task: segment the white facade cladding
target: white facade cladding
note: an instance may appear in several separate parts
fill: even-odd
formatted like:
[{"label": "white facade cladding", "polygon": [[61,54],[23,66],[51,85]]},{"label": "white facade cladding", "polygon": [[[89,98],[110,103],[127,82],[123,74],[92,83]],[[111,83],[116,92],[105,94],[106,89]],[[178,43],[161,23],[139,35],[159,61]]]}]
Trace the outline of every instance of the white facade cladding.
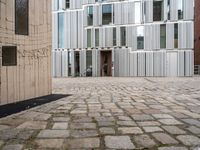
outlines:
[{"label": "white facade cladding", "polygon": [[151,77],[152,76],[193,76],[193,67],[194,55],[193,51],[194,35],[194,0],[105,0],[53,0],[53,75],[55,77],[82,76],[104,76],[108,75],[124,77],[131,76]]}]

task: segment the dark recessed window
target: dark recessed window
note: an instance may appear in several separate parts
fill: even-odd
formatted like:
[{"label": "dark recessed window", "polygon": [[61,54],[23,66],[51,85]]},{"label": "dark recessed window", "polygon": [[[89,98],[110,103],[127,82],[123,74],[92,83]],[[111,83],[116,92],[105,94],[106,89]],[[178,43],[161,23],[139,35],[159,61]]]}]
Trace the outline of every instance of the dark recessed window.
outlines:
[{"label": "dark recessed window", "polygon": [[164,5],[163,0],[154,0],[153,3],[153,21],[162,21],[164,17]]},{"label": "dark recessed window", "polygon": [[70,1],[68,0],[66,0],[66,9],[69,9],[70,7]]},{"label": "dark recessed window", "polygon": [[16,66],[17,64],[17,47],[15,46],[3,46],[2,49],[2,66]]},{"label": "dark recessed window", "polygon": [[102,8],[102,23],[103,25],[107,25],[112,23],[112,5],[110,4],[105,4],[107,5],[103,5]]},{"label": "dark recessed window", "polygon": [[15,0],[15,34],[24,35],[28,35],[28,24],[29,10],[28,6],[29,2],[29,0]]}]

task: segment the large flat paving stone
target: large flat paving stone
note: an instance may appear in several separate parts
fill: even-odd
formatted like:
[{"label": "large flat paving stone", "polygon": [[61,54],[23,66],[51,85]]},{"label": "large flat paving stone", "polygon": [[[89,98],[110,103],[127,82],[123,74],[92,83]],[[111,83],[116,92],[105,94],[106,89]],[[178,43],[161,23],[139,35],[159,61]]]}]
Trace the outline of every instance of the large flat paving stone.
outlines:
[{"label": "large flat paving stone", "polygon": [[129,136],[106,136],[105,139],[105,144],[107,148],[116,149],[135,149],[135,147],[133,143],[131,141]]},{"label": "large flat paving stone", "polygon": [[58,149],[62,149],[64,143],[64,139],[39,139],[34,141],[36,142],[36,143],[39,148],[45,148]]},{"label": "large flat paving stone", "polygon": [[186,147],[180,147],[171,146],[167,147],[161,147],[157,149],[159,150],[188,150],[188,148]]},{"label": "large flat paving stone", "polygon": [[200,145],[200,139],[198,137],[191,135],[181,135],[177,136],[177,139],[181,141],[184,145],[191,146]]},{"label": "large flat paving stone", "polygon": [[29,121],[25,122],[17,127],[19,129],[45,129],[47,124],[47,122],[37,121]]},{"label": "large flat paving stone", "polygon": [[67,141],[67,143],[66,147],[69,148],[78,149],[87,148],[85,149],[94,148],[99,148],[100,146],[100,139],[98,138],[84,138],[80,139],[72,139]]},{"label": "large flat paving stone", "polygon": [[15,144],[11,145],[6,145],[1,149],[4,150],[22,150],[23,149],[23,145],[19,144]]},{"label": "large flat paving stone", "polygon": [[69,131],[67,130],[41,130],[37,137],[40,138],[65,138],[69,137]]},{"label": "large flat paving stone", "polygon": [[142,148],[140,149],[145,148],[150,148],[156,146],[156,143],[155,142],[150,136],[146,135],[138,135],[134,137],[134,140],[137,144],[138,145],[137,148]]},{"label": "large flat paving stone", "polygon": [[176,144],[180,143],[169,135],[164,133],[153,133],[153,135],[152,133],[153,137],[157,138],[155,139],[157,140],[163,144]]}]

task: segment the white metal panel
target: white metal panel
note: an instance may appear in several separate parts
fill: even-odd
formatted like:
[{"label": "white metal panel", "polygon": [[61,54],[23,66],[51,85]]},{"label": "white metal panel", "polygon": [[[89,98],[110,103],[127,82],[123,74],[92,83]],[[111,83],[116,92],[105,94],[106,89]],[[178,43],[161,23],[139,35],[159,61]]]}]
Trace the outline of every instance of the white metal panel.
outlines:
[{"label": "white metal panel", "polygon": [[153,22],[153,1],[151,0],[144,0],[145,5],[146,5],[144,9],[146,8],[145,13],[146,11],[145,17],[145,21],[146,23],[150,23]]},{"label": "white metal panel", "polygon": [[191,22],[187,22],[186,25],[186,32],[185,30],[186,34],[186,48],[189,49],[194,49],[194,22],[190,21]]},{"label": "white metal panel", "polygon": [[173,49],[174,47],[174,23],[167,23],[166,26],[166,48],[169,49]]},{"label": "white metal panel", "polygon": [[176,0],[170,0],[170,20],[174,21],[178,20],[178,1]]},{"label": "white metal panel", "polygon": [[146,76],[145,69],[146,71],[145,60],[145,52],[138,52],[138,76],[142,77]]},{"label": "white metal panel", "polygon": [[122,22],[122,4],[120,3],[115,3],[114,6],[114,24],[121,24]]},{"label": "white metal panel", "polygon": [[167,53],[166,66],[167,76],[171,76],[174,77],[178,76],[178,54],[175,50],[174,52],[172,51],[168,52]]},{"label": "white metal panel", "polygon": [[154,76],[159,76],[161,77],[166,75],[166,69],[165,71],[166,67],[166,51],[155,51],[153,52],[154,54],[153,53],[154,57],[153,55],[154,59],[153,57],[154,61],[153,59],[154,66],[153,64],[154,72]]},{"label": "white metal panel", "polygon": [[153,24],[152,27],[152,39],[153,37],[152,48],[155,50],[160,49],[160,24]]},{"label": "white metal panel", "polygon": [[178,53],[178,76],[184,76],[185,68],[184,62],[185,60],[184,56],[185,52],[183,50],[179,50]]},{"label": "white metal panel", "polygon": [[194,70],[194,52],[191,50],[186,50],[185,53],[185,76],[193,76]]},{"label": "white metal panel", "polygon": [[60,76],[64,77],[68,77],[68,51],[66,50],[62,50],[61,53],[62,56],[61,63],[62,61],[61,65],[62,71],[62,75]]},{"label": "white metal panel", "polygon": [[135,10],[134,6],[134,2],[128,2],[128,22],[129,24],[133,24],[135,21],[134,14],[133,16],[134,12],[134,8]]},{"label": "white metal panel", "polygon": [[71,13],[71,19],[70,17],[71,21],[71,48],[77,48],[77,40],[78,42],[77,38],[78,34],[77,29],[77,13],[78,12],[74,11],[69,12]]},{"label": "white metal panel", "polygon": [[183,16],[185,20],[193,20],[194,18],[194,0],[183,0],[183,7],[184,5],[183,10],[184,14],[183,15],[185,16]]},{"label": "white metal panel", "polygon": [[152,44],[153,42],[152,33],[153,35],[152,30],[152,25],[145,25],[144,28],[145,26],[144,39],[145,39],[144,42],[144,49],[147,50],[152,50]]},{"label": "white metal panel", "polygon": [[[122,13],[121,11],[122,17],[122,24],[128,24],[128,10],[129,6],[128,8],[129,3],[122,3]],[[119,17],[119,16],[118,15],[118,17]]]},{"label": "white metal panel", "polygon": [[94,15],[93,14],[94,18],[93,16],[93,22],[94,26],[98,26],[99,24],[99,6],[98,5],[94,5],[94,11],[93,9]]},{"label": "white metal panel", "polygon": [[153,76],[153,52],[146,52],[146,76]]},{"label": "white metal panel", "polygon": [[129,76],[138,76],[137,69],[138,71],[137,67],[138,69],[138,61],[137,52],[132,51],[132,53],[131,51],[129,57],[130,55],[130,64],[129,69],[130,71]]}]

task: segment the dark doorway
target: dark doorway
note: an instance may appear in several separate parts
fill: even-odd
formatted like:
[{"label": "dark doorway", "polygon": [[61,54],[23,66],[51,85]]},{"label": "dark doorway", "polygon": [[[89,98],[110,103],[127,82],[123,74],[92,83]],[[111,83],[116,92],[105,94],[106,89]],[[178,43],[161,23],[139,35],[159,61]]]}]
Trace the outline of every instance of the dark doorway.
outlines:
[{"label": "dark doorway", "polygon": [[79,77],[80,75],[80,55],[79,51],[75,51],[75,77]]},{"label": "dark doorway", "polygon": [[101,62],[101,76],[112,76],[112,51],[101,51],[101,60],[100,58]]}]

